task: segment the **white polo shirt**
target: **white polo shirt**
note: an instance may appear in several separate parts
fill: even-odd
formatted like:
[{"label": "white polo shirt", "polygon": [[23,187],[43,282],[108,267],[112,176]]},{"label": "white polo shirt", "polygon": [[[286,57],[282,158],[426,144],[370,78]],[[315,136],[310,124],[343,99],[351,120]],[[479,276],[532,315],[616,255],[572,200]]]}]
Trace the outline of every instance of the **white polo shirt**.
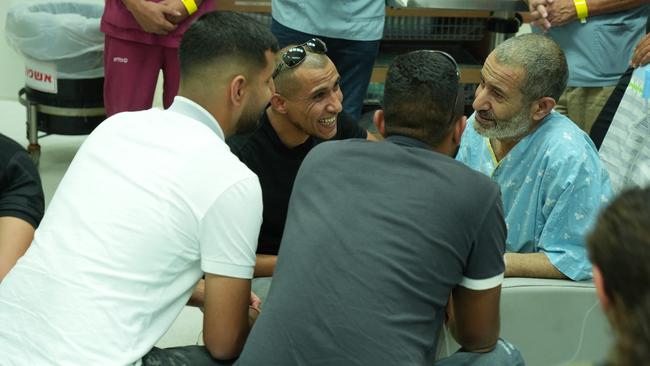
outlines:
[{"label": "white polo shirt", "polygon": [[106,120],[87,138],[75,157],[59,186],[29,249],[0,285],[0,363],[27,365],[70,364],[87,365],[132,365],[149,351],[170,326],[190,297],[193,287],[204,272],[238,278],[252,278],[258,234],[262,218],[262,198],[258,178],[230,152],[217,121],[199,105],[178,96],[171,108],[165,111],[156,109],[118,114]]}]

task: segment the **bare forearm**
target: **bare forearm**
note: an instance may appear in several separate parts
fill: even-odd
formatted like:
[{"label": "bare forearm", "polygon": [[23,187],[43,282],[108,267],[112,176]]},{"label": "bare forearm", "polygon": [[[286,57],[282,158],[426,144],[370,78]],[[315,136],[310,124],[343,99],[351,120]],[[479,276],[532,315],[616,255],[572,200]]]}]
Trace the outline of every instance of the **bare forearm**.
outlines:
[{"label": "bare forearm", "polygon": [[258,254],[256,256],[256,262],[254,272],[254,277],[271,277],[274,271],[277,259],[277,256],[274,255]]},{"label": "bare forearm", "polygon": [[128,10],[132,12],[134,11],[133,9],[139,5],[141,3],[146,1],[148,0],[122,0],[122,2]]},{"label": "bare forearm", "polygon": [[35,229],[27,221],[14,217],[0,217],[0,283],[4,277],[13,267],[19,258],[26,252],[32,241]]},{"label": "bare forearm", "polygon": [[479,353],[492,351],[498,339],[499,333],[499,313],[500,285],[492,289],[478,291],[467,289],[459,286],[453,290],[449,300],[447,326],[454,339],[462,346],[465,351]]},{"label": "bare forearm", "polygon": [[212,356],[217,359],[231,359],[239,355],[250,329],[250,306],[251,300],[250,279],[245,279],[215,275],[206,273],[205,278],[205,300],[203,328],[203,336],[206,347]]},{"label": "bare forearm", "polygon": [[261,312],[261,311],[256,309],[252,307],[249,307],[248,313],[249,321],[249,331],[253,326],[254,324]]},{"label": "bare forearm", "polygon": [[507,277],[528,277],[541,278],[564,279],[568,278],[551,263],[546,254],[542,253],[505,253],[506,270],[505,275]]},{"label": "bare forearm", "polygon": [[646,3],[650,3],[650,0],[587,0],[587,5],[589,13],[589,16],[593,16],[610,13],[627,10]]},{"label": "bare forearm", "polygon": [[464,352],[483,353],[489,352],[493,350],[498,340],[498,335],[494,337],[490,338],[479,338],[473,339],[463,336],[462,332],[458,329],[458,325],[453,317],[450,317],[447,323],[447,327],[450,333],[456,342],[461,345]]},{"label": "bare forearm", "polygon": [[490,340],[486,342],[480,343],[469,341],[463,336],[462,332],[458,329],[458,325],[453,311],[452,299],[450,297],[450,304],[448,307],[448,317],[446,325],[449,332],[457,343],[461,344],[463,348],[463,351],[468,352],[483,353],[491,351],[494,347],[498,336],[494,338],[494,341]]}]

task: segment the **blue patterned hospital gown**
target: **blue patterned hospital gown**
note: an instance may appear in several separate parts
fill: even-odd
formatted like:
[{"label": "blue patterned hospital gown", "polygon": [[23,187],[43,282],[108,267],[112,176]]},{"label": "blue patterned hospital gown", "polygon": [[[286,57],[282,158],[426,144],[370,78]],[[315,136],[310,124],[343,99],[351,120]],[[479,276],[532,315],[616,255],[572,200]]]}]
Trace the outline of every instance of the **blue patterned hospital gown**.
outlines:
[{"label": "blue patterned hospital gown", "polygon": [[470,117],[461,141],[461,145],[457,158],[469,166],[490,176],[500,185],[508,229],[506,251],[523,253],[544,252],[555,267],[571,279],[580,280],[591,277],[591,267],[587,258],[584,238],[596,218],[599,210],[611,197],[611,185],[606,171],[590,138],[566,117],[554,111],[540,124],[537,130],[520,141],[501,161],[497,162],[488,139],[479,135],[472,127],[474,116]]}]

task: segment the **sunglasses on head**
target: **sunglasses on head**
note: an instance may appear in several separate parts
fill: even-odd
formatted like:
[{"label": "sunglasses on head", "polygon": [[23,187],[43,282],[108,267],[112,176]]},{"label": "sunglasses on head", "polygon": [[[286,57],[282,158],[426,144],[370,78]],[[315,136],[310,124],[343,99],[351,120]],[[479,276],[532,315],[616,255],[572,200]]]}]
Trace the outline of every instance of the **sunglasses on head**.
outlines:
[{"label": "sunglasses on head", "polygon": [[305,59],[308,51],[315,53],[323,54],[327,52],[327,47],[324,41],[318,38],[312,38],[304,43],[290,48],[281,55],[281,59],[272,76],[274,79],[282,70],[294,68],[300,65]]},{"label": "sunglasses on head", "polygon": [[457,115],[463,113],[463,105],[458,106],[458,97],[461,92],[460,83],[460,74],[459,67],[455,59],[449,54],[445,52],[437,50],[428,50],[428,52],[439,54],[446,58],[453,66],[459,83],[457,92],[455,95],[454,100],[452,105],[452,109],[450,118],[449,125],[451,125],[456,114]]}]

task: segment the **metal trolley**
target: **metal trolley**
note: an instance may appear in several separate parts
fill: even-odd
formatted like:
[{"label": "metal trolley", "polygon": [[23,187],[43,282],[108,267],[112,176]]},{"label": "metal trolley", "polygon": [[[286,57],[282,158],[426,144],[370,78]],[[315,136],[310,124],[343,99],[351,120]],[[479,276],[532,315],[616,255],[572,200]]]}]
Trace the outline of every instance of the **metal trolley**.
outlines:
[{"label": "metal trolley", "polygon": [[[19,102],[26,107],[26,131],[28,142],[27,149],[35,164],[38,165],[41,153],[39,139],[51,134],[72,135],[83,135],[88,134],[106,118],[106,114],[103,104],[103,78],[95,79],[69,80],[58,79],[58,94],[45,93],[26,87],[19,90],[18,97]],[[39,136],[39,131],[45,132]]]}]

